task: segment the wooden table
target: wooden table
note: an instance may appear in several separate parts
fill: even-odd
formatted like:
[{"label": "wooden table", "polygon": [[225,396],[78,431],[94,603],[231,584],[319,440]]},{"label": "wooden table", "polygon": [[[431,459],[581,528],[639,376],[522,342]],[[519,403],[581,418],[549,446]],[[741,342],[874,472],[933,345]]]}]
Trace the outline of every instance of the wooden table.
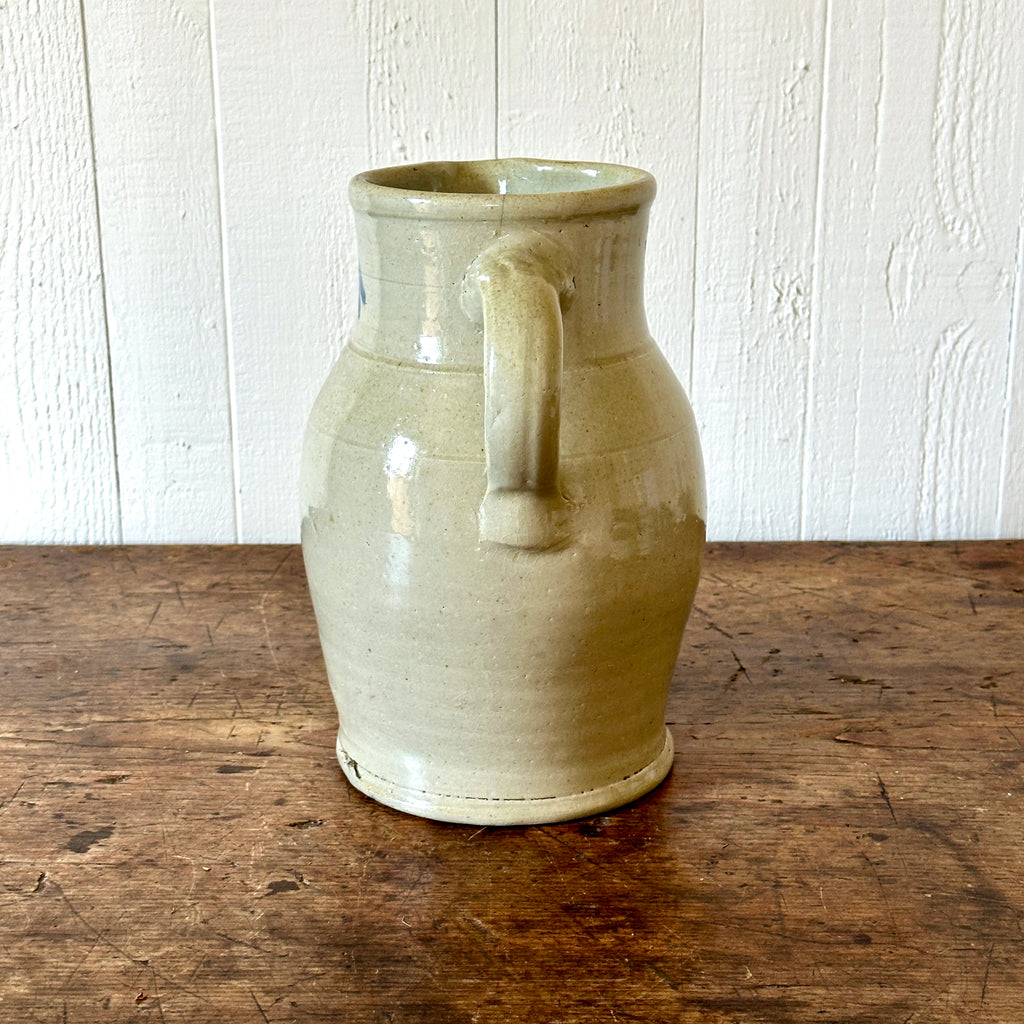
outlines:
[{"label": "wooden table", "polygon": [[374,804],[347,787],[332,756],[335,722],[297,547],[3,548],[0,558],[0,1022],[82,1022],[494,1022],[804,1022],[1021,1024],[1024,1011],[1024,542],[952,544],[712,546],[679,662],[669,715],[677,746],[674,772],[655,794],[618,812],[563,825],[502,829],[453,826],[419,820]]}]

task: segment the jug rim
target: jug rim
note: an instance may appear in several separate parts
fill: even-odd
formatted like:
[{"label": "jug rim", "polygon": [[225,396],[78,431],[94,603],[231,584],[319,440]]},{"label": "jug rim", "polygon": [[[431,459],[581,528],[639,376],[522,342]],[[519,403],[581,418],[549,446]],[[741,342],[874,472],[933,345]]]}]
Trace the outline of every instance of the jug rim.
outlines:
[{"label": "jug rim", "polygon": [[544,160],[522,157],[463,161],[430,161],[390,166],[361,172],[350,179],[349,198],[354,209],[373,215],[422,219],[466,220],[571,218],[631,212],[652,202],[657,186],[651,173],[628,165],[588,161]]}]

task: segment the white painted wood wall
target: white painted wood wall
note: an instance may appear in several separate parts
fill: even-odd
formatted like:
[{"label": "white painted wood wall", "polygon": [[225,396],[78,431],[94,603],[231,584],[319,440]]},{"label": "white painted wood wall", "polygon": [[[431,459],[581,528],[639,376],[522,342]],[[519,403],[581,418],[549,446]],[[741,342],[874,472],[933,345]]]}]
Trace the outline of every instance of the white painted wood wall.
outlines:
[{"label": "white painted wood wall", "polygon": [[706,450],[711,536],[722,539],[995,537],[1024,535],[1024,348],[1021,331],[1024,164],[1024,4],[1015,0],[139,0],[12,0],[0,5],[0,540],[11,542],[295,541],[297,459],[307,410],[355,314],[354,249],[345,182],[358,169],[420,159],[510,155],[602,159],[642,165],[659,178],[648,257],[648,319],[692,397]]}]

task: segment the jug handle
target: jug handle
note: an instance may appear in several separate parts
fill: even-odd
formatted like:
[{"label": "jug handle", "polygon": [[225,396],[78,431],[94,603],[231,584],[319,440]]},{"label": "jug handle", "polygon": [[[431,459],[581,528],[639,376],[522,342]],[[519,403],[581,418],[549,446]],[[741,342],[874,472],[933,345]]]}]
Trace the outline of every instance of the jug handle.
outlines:
[{"label": "jug handle", "polygon": [[559,448],[563,331],[562,315],[572,298],[573,282],[569,253],[557,241],[530,229],[504,234],[480,254],[469,267],[463,282],[462,306],[471,320],[484,325],[484,430],[487,488],[478,516],[480,541],[536,550],[561,546],[566,540],[567,505],[559,487]]}]

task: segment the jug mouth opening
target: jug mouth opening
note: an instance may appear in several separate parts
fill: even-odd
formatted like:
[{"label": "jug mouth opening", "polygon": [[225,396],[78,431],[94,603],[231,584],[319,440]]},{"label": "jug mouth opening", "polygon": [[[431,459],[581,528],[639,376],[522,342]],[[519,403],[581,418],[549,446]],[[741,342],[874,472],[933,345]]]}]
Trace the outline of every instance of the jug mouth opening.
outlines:
[{"label": "jug mouth opening", "polygon": [[651,202],[656,190],[654,178],[647,172],[634,167],[604,163],[509,158],[490,160],[416,163],[372,170],[356,175],[350,183],[349,196],[354,209],[377,215],[460,220],[473,219],[571,217],[629,212]]}]

